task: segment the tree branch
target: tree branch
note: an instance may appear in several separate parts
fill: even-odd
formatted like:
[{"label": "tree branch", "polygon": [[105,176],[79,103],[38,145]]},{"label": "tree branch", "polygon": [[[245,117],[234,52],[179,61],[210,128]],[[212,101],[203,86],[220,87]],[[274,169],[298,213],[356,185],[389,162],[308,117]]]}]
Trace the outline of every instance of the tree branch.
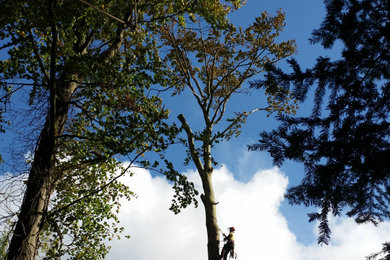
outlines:
[{"label": "tree branch", "polygon": [[[11,91],[6,91],[6,94],[0,98],[0,102],[4,102],[5,101],[14,93],[25,86],[26,85],[36,85],[34,84],[29,84],[15,83],[16,85],[20,85],[20,86],[16,88]],[[9,85],[13,85],[13,84],[5,82],[5,83],[2,84]]]},{"label": "tree branch", "polygon": [[266,108],[257,108],[252,110],[248,112],[244,112],[240,115],[227,127],[221,132],[217,135],[214,136],[211,140],[211,142],[213,142],[218,138],[223,136],[231,129],[244,117],[248,116],[253,113],[257,111],[267,111],[268,107]]},{"label": "tree branch", "polygon": [[[125,15],[121,25],[120,24],[117,28],[116,38],[113,39],[113,44],[106,50],[101,54],[102,61],[105,62],[114,56],[120,49],[124,40],[124,33],[125,29],[129,27],[129,23],[131,18],[132,18],[132,14],[134,11],[132,8],[132,4],[130,4],[129,10]],[[135,30],[135,27],[131,29]],[[79,1],[83,1],[84,2],[83,0],[79,0]]]},{"label": "tree branch", "polygon": [[102,191],[109,186],[118,179],[128,172],[128,171],[132,166],[135,161],[148,149],[144,149],[143,151],[139,152],[136,156],[122,172],[117,176],[110,180],[110,181],[99,188],[78,199],[75,200],[66,205],[59,208],[53,211],[49,212],[49,217],[54,215],[61,211],[62,211],[70,207],[87,198]]},{"label": "tree branch", "polygon": [[124,20],[122,20],[115,16],[105,11],[100,9],[93,5],[83,0],[78,0],[88,6],[109,17],[114,20],[123,24],[128,25]]},{"label": "tree branch", "polygon": [[23,40],[21,36],[20,38],[15,39],[15,40],[8,43],[6,43],[0,47],[0,50],[2,50],[6,48],[10,47],[17,44]]},{"label": "tree branch", "polygon": [[[191,71],[191,67],[189,63],[188,58],[184,51],[182,50],[177,42],[174,34],[169,28],[165,27],[166,30],[168,34],[169,40],[175,50],[175,55],[179,64],[180,70],[182,71],[187,82],[186,84],[190,89],[197,101],[200,106],[201,108],[202,106],[202,99],[203,95],[198,82],[197,81],[192,75]],[[193,79],[199,91],[199,94],[197,93],[191,83],[191,79]]]},{"label": "tree branch", "polygon": [[48,74],[47,76],[46,70],[41,58],[33,37],[33,34],[31,29],[29,29],[29,38],[31,45],[32,45],[35,56],[38,62],[38,64],[47,82],[49,83],[50,80]]},{"label": "tree branch", "polygon": [[182,126],[186,132],[188,141],[189,149],[191,156],[199,172],[203,172],[204,168],[200,159],[199,155],[196,150],[194,140],[194,136],[191,129],[188,124],[183,114],[179,114],[178,118],[182,124]]},{"label": "tree branch", "polygon": [[[236,92],[241,86],[244,81],[248,78],[252,76],[253,75],[248,75],[249,71],[253,65],[254,63],[253,59],[248,65],[248,66],[243,73],[239,80],[238,84],[230,90],[228,94],[224,96],[224,97],[217,107],[216,110],[216,111],[220,110],[221,106],[225,107],[227,102],[230,98],[232,94]],[[214,124],[220,121],[223,115],[222,111],[224,111],[224,108],[222,108],[221,113],[217,118],[217,111],[212,118],[211,121]],[[228,73],[229,75],[238,69],[239,65],[238,65],[234,68]],[[222,80],[218,82],[216,88],[222,81]],[[224,79],[226,76],[225,74]],[[238,63],[241,64],[243,63]]]}]

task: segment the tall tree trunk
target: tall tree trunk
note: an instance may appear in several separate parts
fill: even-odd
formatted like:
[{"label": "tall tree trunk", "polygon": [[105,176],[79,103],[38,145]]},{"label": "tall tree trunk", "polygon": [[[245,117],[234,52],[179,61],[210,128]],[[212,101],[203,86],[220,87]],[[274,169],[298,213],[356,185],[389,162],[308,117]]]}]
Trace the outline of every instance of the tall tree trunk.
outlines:
[{"label": "tall tree trunk", "polygon": [[212,181],[212,170],[210,171],[201,173],[201,176],[204,194],[200,195],[205,209],[206,223],[208,242],[207,246],[208,248],[208,260],[219,260],[219,228],[217,220],[216,209],[216,205],[213,186]]},{"label": "tall tree trunk", "polygon": [[[39,235],[43,225],[46,213],[47,213],[48,205],[52,191],[50,180],[50,176],[46,170],[40,170],[37,165],[35,169],[30,170],[30,174],[25,195],[19,216],[18,221],[14,230],[12,239],[9,246],[7,259],[11,260],[34,259],[37,254],[37,252],[39,245]],[[42,162],[40,166],[45,167],[44,162]]]},{"label": "tall tree trunk", "polygon": [[39,246],[39,236],[45,220],[48,209],[50,198],[55,188],[56,182],[60,176],[53,170],[55,155],[57,147],[58,137],[63,131],[69,108],[69,100],[76,86],[72,83],[63,87],[58,95],[51,93],[51,98],[50,106],[47,118],[39,139],[30,171],[25,194],[18,218],[8,250],[7,260],[26,260],[34,259],[37,254]]},{"label": "tall tree trunk", "polygon": [[[183,115],[181,114],[177,117],[181,122],[183,127],[186,132],[189,146],[189,151],[199,173],[202,182],[203,192],[201,195],[201,199],[205,208],[206,224],[208,240],[207,249],[208,247],[208,260],[219,260],[219,228],[217,219],[215,198],[212,180],[213,166],[212,168],[211,146],[210,141],[212,130],[210,124],[206,123],[206,130],[204,134],[202,153],[203,163],[195,146],[194,140],[194,136],[191,129]],[[209,120],[205,121],[209,123]]]}]

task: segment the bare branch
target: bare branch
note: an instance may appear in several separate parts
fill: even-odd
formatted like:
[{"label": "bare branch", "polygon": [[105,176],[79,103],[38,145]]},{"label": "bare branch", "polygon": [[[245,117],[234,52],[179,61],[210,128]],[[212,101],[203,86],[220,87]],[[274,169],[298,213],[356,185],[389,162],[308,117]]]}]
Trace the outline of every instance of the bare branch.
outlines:
[{"label": "bare branch", "polygon": [[45,67],[41,58],[37,47],[33,36],[32,30],[30,28],[29,33],[29,39],[31,44],[33,48],[34,54],[38,62],[38,64],[47,82],[49,82],[49,76],[47,75]]},{"label": "bare branch", "polygon": [[182,124],[182,126],[186,132],[189,146],[189,150],[190,152],[194,162],[199,172],[203,172],[204,168],[199,156],[199,155],[196,150],[194,140],[194,136],[190,127],[185,119],[183,114],[179,114],[178,118]]},{"label": "bare branch", "polygon": [[100,9],[93,5],[83,0],[78,0],[81,2],[96,10],[101,13],[102,13],[107,16],[114,20],[123,24],[127,25],[127,22],[124,21],[113,15],[112,15],[109,13],[105,11]]},{"label": "bare branch", "polygon": [[228,126],[221,132],[217,135],[214,136],[211,140],[211,142],[214,142],[217,138],[222,137],[230,130],[243,118],[248,116],[253,113],[257,111],[266,111],[268,110],[268,106],[267,108],[257,108],[252,110],[248,112],[244,112],[240,115]]},{"label": "bare branch", "polygon": [[[254,63],[253,59],[247,66],[248,66],[243,73],[237,85],[233,88],[232,88],[228,94],[224,96],[224,97],[217,107],[216,110],[217,111],[214,115],[211,120],[212,123],[215,124],[220,121],[223,115],[222,111],[225,111],[225,108],[220,108],[222,107],[220,106],[225,107],[228,100],[230,99],[231,95],[237,91],[241,86],[244,81],[254,75],[250,74],[249,73],[249,72],[252,67]],[[242,62],[238,63],[236,67],[231,70],[228,74],[230,75],[231,74],[238,69],[238,67],[243,64],[241,63],[243,62],[249,59],[249,58],[242,60]],[[220,115],[217,118],[218,111],[221,111]],[[217,83],[217,86],[221,83],[223,79]],[[225,75],[224,78],[226,77]]]}]

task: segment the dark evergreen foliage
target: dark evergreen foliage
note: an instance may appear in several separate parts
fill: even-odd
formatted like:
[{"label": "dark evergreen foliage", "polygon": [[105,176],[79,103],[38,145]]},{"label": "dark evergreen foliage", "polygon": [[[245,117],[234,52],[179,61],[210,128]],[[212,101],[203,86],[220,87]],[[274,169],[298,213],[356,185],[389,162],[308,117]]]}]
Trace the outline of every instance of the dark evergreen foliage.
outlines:
[{"label": "dark evergreen foliage", "polygon": [[305,176],[301,184],[288,190],[286,196],[292,204],[314,205],[321,208],[321,212],[309,214],[310,221],[318,220],[320,224],[319,243],[328,243],[330,236],[328,221],[329,214],[340,215],[342,207],[347,209],[347,216],[354,217],[357,223],[371,222],[375,224],[390,217],[390,65],[390,0],[326,0],[327,15],[320,28],[313,32],[312,43],[320,43],[326,48],[332,48],[336,41],[341,41],[344,45],[341,58],[334,61],[326,57],[318,57],[315,67],[303,71],[295,60],[290,61],[292,73],[286,73],[272,66],[266,78],[252,83],[252,87],[261,88],[271,85],[279,85],[290,89],[297,100],[304,101],[312,89],[314,96],[314,106],[311,115],[307,117],[297,117],[279,116],[281,124],[274,132],[261,132],[259,143],[249,146],[249,150],[266,150],[271,154],[276,165],[280,165],[287,159],[305,163]]},{"label": "dark evergreen foliage", "polygon": [[[384,243],[383,244],[382,250],[376,253],[371,254],[371,255],[366,257],[367,260],[390,260],[390,243],[388,242]],[[381,257],[380,259],[377,257]]]}]

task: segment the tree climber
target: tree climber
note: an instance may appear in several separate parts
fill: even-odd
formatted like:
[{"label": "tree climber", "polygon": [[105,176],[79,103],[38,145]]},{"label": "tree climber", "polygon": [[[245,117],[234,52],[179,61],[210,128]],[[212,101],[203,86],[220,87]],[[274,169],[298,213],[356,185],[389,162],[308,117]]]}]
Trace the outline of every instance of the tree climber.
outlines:
[{"label": "tree climber", "polygon": [[230,227],[229,229],[229,233],[226,237],[226,235],[222,233],[223,234],[225,243],[223,247],[221,252],[220,259],[226,260],[230,252],[230,258],[236,258],[234,251],[234,235],[235,229],[234,227]]}]

